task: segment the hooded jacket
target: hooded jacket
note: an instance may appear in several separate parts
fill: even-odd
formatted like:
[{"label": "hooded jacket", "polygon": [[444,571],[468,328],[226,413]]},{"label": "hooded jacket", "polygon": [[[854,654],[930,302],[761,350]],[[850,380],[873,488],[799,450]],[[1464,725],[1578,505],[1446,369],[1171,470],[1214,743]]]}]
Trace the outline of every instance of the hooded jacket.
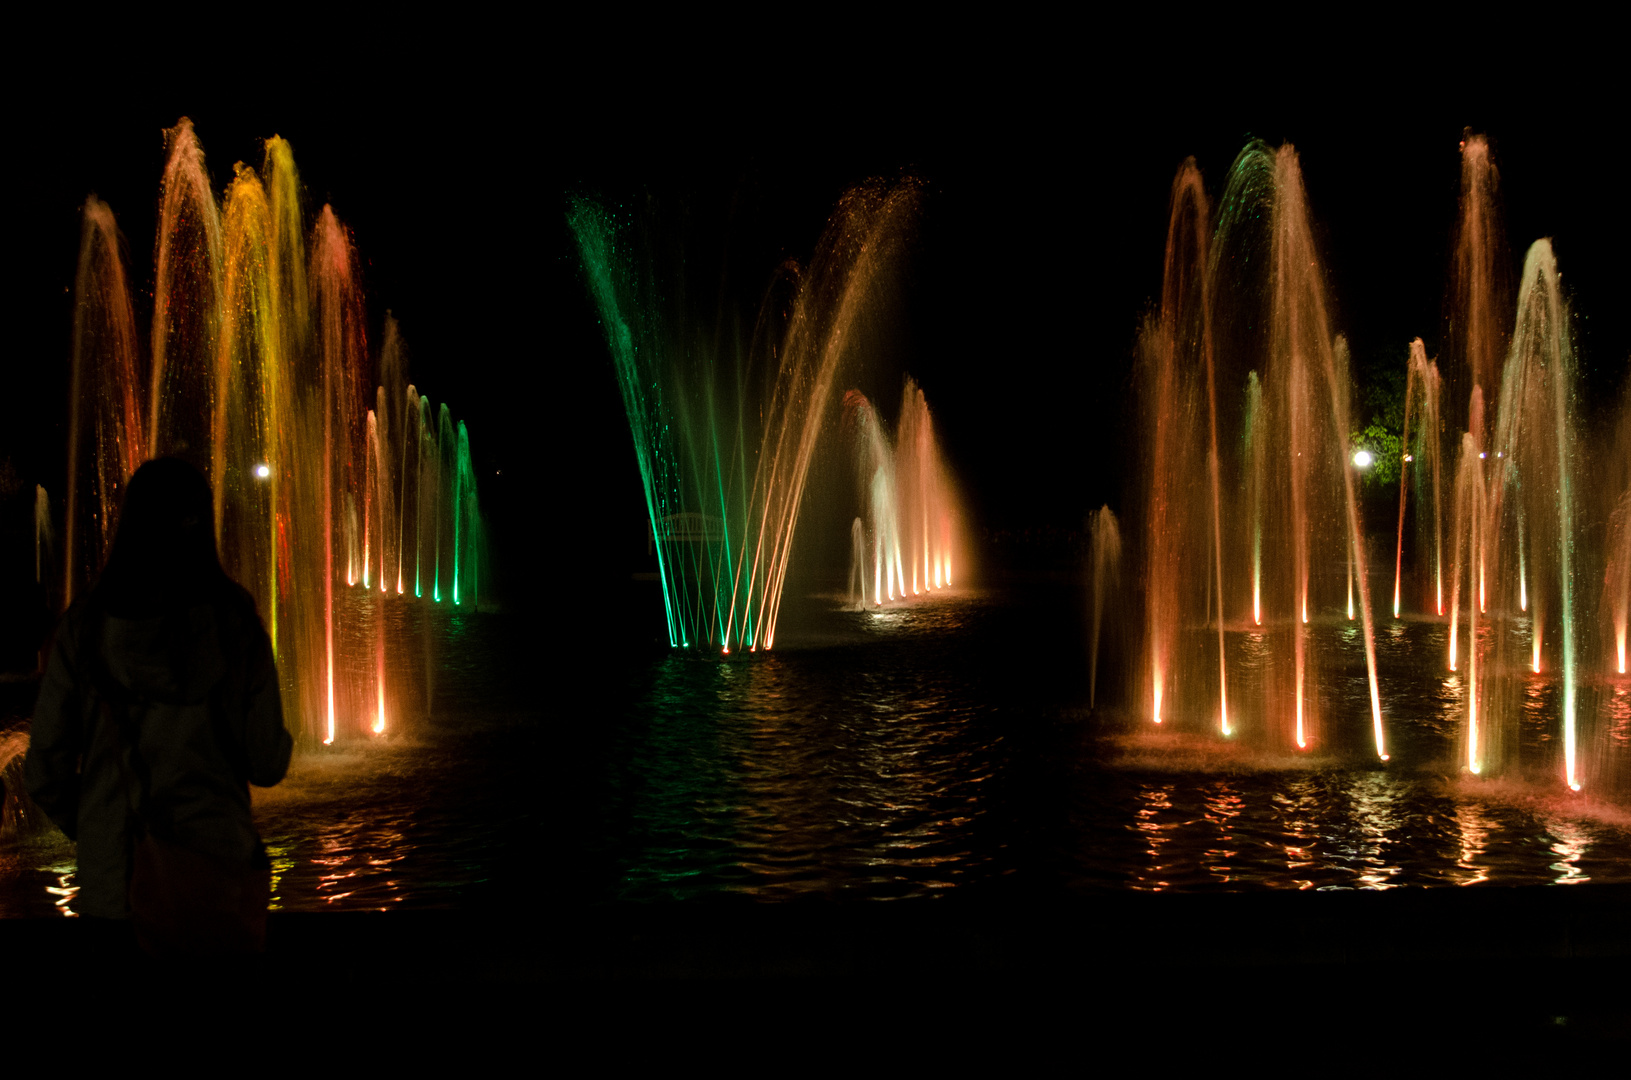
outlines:
[{"label": "hooded jacket", "polygon": [[229,582],[212,596],[140,619],[101,613],[93,603],[76,603],[59,624],[36,705],[24,773],[26,787],[39,806],[78,846],[76,913],[111,918],[126,918],[136,822],[133,810],[146,797],[141,820],[166,839],[230,865],[248,867],[263,853],[252,819],[248,785],[272,786],[285,777],[293,743],[283,724],[278,681],[268,639],[247,593]]}]

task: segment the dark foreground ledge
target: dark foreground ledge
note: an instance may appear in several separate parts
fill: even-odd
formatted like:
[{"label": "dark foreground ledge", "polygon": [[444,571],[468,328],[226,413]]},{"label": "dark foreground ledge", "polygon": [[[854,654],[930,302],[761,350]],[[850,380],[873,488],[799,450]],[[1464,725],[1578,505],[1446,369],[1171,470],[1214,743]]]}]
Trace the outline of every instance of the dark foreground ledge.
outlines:
[{"label": "dark foreground ledge", "polygon": [[[1455,1019],[1545,1037],[1631,1035],[1631,885],[1197,895],[1120,893],[1039,899],[755,903],[739,901],[363,913],[274,913],[261,975],[266,983],[411,989],[498,987],[574,993],[582,1000],[649,996],[669,1002],[692,994],[791,997],[843,995],[846,1000],[953,1001],[985,1010],[1027,1010],[1038,1003],[1082,1009],[1102,1026],[1169,1023],[1175,1011],[1191,1022],[1238,1023],[1243,1009],[1269,1024],[1281,1019],[1322,1027],[1434,1028]],[[0,954],[13,964],[51,966],[81,949],[77,920],[0,920]]]},{"label": "dark foreground ledge", "polygon": [[[535,906],[529,908],[310,913],[274,912],[270,917],[267,968],[325,960],[334,979],[366,981],[432,969],[476,981],[860,977],[1072,970],[1231,968],[1503,962],[1621,961],[1631,974],[1631,884],[1574,886],[1209,894],[1104,893],[1040,899],[755,902],[747,900]],[[0,919],[0,952],[11,958],[77,948],[77,919]]]}]

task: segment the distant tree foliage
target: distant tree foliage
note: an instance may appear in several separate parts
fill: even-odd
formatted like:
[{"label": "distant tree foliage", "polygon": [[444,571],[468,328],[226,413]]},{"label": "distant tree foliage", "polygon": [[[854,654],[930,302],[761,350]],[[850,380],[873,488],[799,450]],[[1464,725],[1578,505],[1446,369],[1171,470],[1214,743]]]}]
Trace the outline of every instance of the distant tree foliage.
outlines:
[{"label": "distant tree foliage", "polygon": [[1404,416],[1407,390],[1408,346],[1369,357],[1356,371],[1359,382],[1359,414],[1371,417],[1363,429],[1351,434],[1353,450],[1365,449],[1371,453],[1374,463],[1362,472],[1362,485],[1367,494],[1398,486],[1402,469]]}]

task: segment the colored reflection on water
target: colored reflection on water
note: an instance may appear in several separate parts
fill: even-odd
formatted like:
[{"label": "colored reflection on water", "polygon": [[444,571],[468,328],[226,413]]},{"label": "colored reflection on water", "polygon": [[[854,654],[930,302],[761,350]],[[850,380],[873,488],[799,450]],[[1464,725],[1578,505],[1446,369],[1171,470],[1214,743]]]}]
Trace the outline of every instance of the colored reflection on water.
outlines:
[{"label": "colored reflection on water", "polygon": [[1243,811],[1245,804],[1244,798],[1226,781],[1219,781],[1205,799],[1206,812],[1202,817],[1216,830],[1214,845],[1204,853],[1204,860],[1207,868],[1222,885],[1233,879],[1232,861],[1240,855],[1237,836],[1233,834],[1232,823]]},{"label": "colored reflection on water", "polygon": [[73,902],[77,895],[78,887],[74,880],[78,868],[73,863],[51,867],[51,872],[56,876],[56,885],[46,886],[46,892],[56,898],[53,905],[63,914],[69,916],[77,915],[73,908]]},{"label": "colored reflection on water", "polygon": [[1456,884],[1465,885],[1479,884],[1489,880],[1489,871],[1483,860],[1487,851],[1489,838],[1495,826],[1475,803],[1456,807],[1455,818],[1459,833],[1459,856],[1456,862],[1458,873],[1453,876]]},{"label": "colored reflection on water", "polygon": [[[1204,718],[1177,717],[1158,734],[1086,706],[1087,678],[1071,596],[1017,589],[1006,593],[962,592],[880,612],[841,611],[787,624],[775,653],[722,660],[675,651],[593,657],[561,652],[518,617],[465,616],[403,627],[431,647],[392,676],[414,684],[418,711],[390,734],[300,755],[285,785],[256,794],[256,816],[274,864],[274,905],[288,911],[513,905],[558,900],[683,900],[714,896],[895,898],[973,891],[1238,891],[1631,881],[1630,683],[1611,680],[1589,688],[1599,768],[1590,798],[1558,791],[1557,682],[1544,672],[1523,685],[1517,764],[1500,776],[1471,777],[1457,770],[1463,677],[1443,667],[1444,624],[1397,622],[1379,637],[1393,761],[1381,769],[1370,750],[1362,649],[1345,620],[1311,627],[1330,636],[1321,746],[1302,754],[1253,736],[1273,702],[1271,663],[1250,663],[1255,632],[1240,634],[1239,737],[1223,740]],[[74,849],[53,834],[0,843],[0,916],[70,911]]]},{"label": "colored reflection on water", "polygon": [[1170,785],[1144,789],[1139,794],[1140,807],[1135,811],[1135,827],[1149,846],[1144,850],[1149,862],[1148,872],[1137,877],[1129,885],[1133,888],[1143,888],[1157,891],[1171,887],[1171,883],[1165,879],[1167,867],[1163,860],[1163,850],[1182,822],[1171,817],[1173,806],[1170,797],[1172,790]]},{"label": "colored reflection on water", "polygon": [[1314,855],[1318,837],[1313,816],[1316,812],[1315,787],[1307,778],[1299,777],[1293,780],[1287,792],[1277,793],[1271,797],[1271,811],[1280,817],[1282,825],[1282,845],[1285,856],[1285,869],[1290,872],[1287,882],[1298,889],[1312,888],[1315,882],[1305,874],[1317,865]]},{"label": "colored reflection on water", "polygon": [[[637,705],[615,761],[614,797],[624,833],[617,896],[678,898],[718,889],[721,882],[753,895],[774,896],[814,890],[882,895],[950,889],[986,861],[968,839],[980,831],[987,789],[998,768],[1001,737],[980,732],[979,716],[956,687],[910,677],[897,679],[850,656],[849,678],[811,680],[799,661],[778,654],[735,662],[716,662],[673,653],[656,662],[651,689]],[[865,632],[884,640],[927,616],[918,610],[856,615]]]},{"label": "colored reflection on water", "polygon": [[1556,884],[1577,884],[1591,881],[1590,875],[1581,867],[1581,860],[1591,846],[1591,837],[1588,831],[1577,823],[1560,820],[1549,822],[1548,828],[1554,839],[1550,849],[1557,857],[1558,861],[1551,864],[1550,869],[1556,872]]}]

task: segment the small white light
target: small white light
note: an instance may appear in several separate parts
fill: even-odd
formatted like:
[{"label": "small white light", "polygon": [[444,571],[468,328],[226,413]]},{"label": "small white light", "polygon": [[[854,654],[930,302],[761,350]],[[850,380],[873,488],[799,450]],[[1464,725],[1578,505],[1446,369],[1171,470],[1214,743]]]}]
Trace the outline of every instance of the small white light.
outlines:
[{"label": "small white light", "polygon": [[270,467],[266,464],[263,463],[255,465],[254,472],[257,478],[262,479],[268,478],[270,474]]},{"label": "small white light", "polygon": [[1362,469],[1367,468],[1372,464],[1373,458],[1369,451],[1365,450],[1360,450],[1354,454],[1352,461],[1355,466]]},{"label": "small white light", "polygon": [[1406,462],[1413,462],[1413,455],[1405,454],[1403,460]]},{"label": "small white light", "polygon": [[1487,452],[1481,452],[1479,455],[1480,459],[1484,459],[1487,458]]}]

